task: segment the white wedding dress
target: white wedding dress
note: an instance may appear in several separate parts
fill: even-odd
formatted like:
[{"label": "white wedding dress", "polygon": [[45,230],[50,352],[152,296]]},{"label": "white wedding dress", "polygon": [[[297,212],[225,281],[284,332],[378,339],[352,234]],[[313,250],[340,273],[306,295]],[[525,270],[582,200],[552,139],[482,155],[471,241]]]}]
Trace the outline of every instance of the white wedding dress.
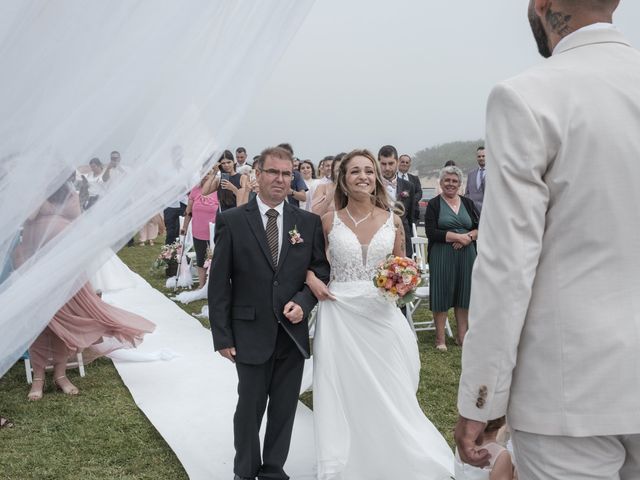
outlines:
[{"label": "white wedding dress", "polygon": [[392,252],[395,236],[395,229],[392,215],[374,234],[368,246],[362,246],[355,234],[334,214],[333,227],[328,236],[332,278],[329,288],[337,300],[320,302],[314,343],[314,418],[319,480],[372,480],[413,479],[436,480],[453,478],[455,456],[443,437],[423,413],[416,398],[420,367],[419,351],[413,332],[399,309],[379,294],[372,281],[376,266]]}]

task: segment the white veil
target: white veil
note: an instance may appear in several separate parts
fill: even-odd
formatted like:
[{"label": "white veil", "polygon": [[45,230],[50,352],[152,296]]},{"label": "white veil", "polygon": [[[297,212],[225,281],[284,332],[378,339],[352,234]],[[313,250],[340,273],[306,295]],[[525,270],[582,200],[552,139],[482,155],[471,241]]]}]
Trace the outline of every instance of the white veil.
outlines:
[{"label": "white veil", "polygon": [[[0,93],[0,298],[0,376],[7,370],[42,330],[54,314],[98,267],[103,249],[122,246],[142,224],[189,189],[196,173],[206,170],[231,137],[256,88],[267,77],[311,7],[313,0],[106,0],[89,2],[68,0],[8,0],[0,3],[0,62],[3,72]],[[60,201],[60,189],[79,165],[87,165],[92,156],[107,161],[111,150],[119,150],[127,174],[111,179],[95,204],[62,229],[57,221],[50,229],[44,219],[51,219],[52,209],[64,210],[69,204]],[[29,252],[21,251],[21,232],[30,237]]]}]

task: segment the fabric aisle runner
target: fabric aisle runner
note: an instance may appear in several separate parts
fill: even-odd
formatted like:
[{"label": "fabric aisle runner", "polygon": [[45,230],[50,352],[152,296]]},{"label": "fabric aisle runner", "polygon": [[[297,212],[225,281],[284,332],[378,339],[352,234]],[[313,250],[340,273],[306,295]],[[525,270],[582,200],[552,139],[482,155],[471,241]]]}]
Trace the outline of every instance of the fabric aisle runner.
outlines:
[{"label": "fabric aisle runner", "polygon": [[[233,435],[232,420],[237,400],[237,374],[232,364],[214,352],[210,331],[135,273],[131,272],[135,277],[136,287],[103,294],[103,299],[109,303],[141,315],[157,324],[156,332],[146,337],[139,349],[142,353],[169,349],[181,356],[168,361],[144,362],[125,362],[114,360],[114,364],[136,403],[175,453],[191,480],[233,479]],[[315,454],[312,412],[299,402],[295,421],[290,453],[285,468],[293,480],[315,479]]]}]

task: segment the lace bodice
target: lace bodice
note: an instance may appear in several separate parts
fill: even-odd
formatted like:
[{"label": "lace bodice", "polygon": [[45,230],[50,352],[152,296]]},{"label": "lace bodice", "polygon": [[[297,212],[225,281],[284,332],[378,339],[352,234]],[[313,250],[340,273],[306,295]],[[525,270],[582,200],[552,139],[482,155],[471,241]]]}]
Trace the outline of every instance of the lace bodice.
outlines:
[{"label": "lace bodice", "polygon": [[393,250],[396,232],[392,213],[388,219],[376,232],[368,245],[361,245],[355,233],[334,213],[334,218],[332,228],[328,235],[329,245],[329,252],[331,263],[331,276],[333,281],[341,282],[362,281],[372,281],[375,269]]}]

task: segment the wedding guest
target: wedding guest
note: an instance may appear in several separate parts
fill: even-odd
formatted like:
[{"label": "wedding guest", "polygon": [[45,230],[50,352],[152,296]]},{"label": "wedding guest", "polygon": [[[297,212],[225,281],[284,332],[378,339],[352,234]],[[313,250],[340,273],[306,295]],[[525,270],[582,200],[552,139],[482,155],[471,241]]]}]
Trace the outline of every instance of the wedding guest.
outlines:
[{"label": "wedding guest", "polygon": [[97,156],[90,160],[89,164],[91,171],[88,175],[83,175],[83,178],[87,181],[88,195],[87,200],[84,206],[85,210],[91,207],[105,191],[103,178],[104,170],[103,165]]},{"label": "wedding guest", "polygon": [[188,203],[187,196],[181,195],[180,197],[168,205],[163,211],[163,217],[166,230],[165,244],[168,245],[172,244],[178,240],[180,227],[180,217],[183,216],[186,209],[187,201]]},{"label": "wedding guest", "polygon": [[411,238],[413,235],[412,225],[415,219],[414,209],[416,208],[414,185],[408,181],[399,177],[398,172],[398,156],[397,149],[391,145],[387,145],[380,148],[378,155],[378,160],[380,164],[386,190],[392,203],[402,205],[404,211],[401,216],[405,232],[405,243],[406,253],[409,258],[412,254],[412,249]]},{"label": "wedding guest", "polygon": [[202,185],[202,195],[208,195],[215,191],[217,194],[221,212],[247,203],[249,190],[249,178],[245,175],[236,172],[233,155],[231,151],[225,150],[222,154],[218,162],[218,166],[220,173],[220,177],[210,178]]},{"label": "wedding guest", "polygon": [[470,171],[468,175],[465,191],[465,196],[471,199],[474,203],[479,213],[482,211],[483,201],[485,188],[486,174],[485,165],[486,161],[485,146],[478,146],[476,153],[476,158],[478,167]]},{"label": "wedding guest", "polygon": [[117,151],[112,151],[110,155],[110,161],[105,170],[103,176],[103,182],[110,183],[114,180],[118,180],[126,174],[126,170],[121,164],[121,154]]},{"label": "wedding guest", "polygon": [[425,213],[425,228],[428,241],[428,256],[430,279],[430,304],[436,327],[436,350],[447,351],[445,343],[445,326],[449,308],[454,308],[457,326],[457,342],[462,346],[468,325],[468,314],[471,285],[471,274],[476,255],[475,241],[477,240],[479,215],[472,200],[458,194],[463,176],[462,171],[456,166],[442,168],[439,177],[439,183],[442,193],[429,201]]},{"label": "wedding guest", "polygon": [[[164,222],[166,230],[165,244],[169,245],[174,243],[178,240],[180,228],[180,217],[184,215],[188,201],[187,195],[181,195],[172,202],[164,209],[163,214]],[[182,166],[183,156],[183,148],[179,145],[177,145],[172,148],[171,155],[173,167],[176,171],[180,171],[184,167]]]},{"label": "wedding guest", "polygon": [[316,178],[315,168],[311,160],[305,160],[300,163],[298,168],[307,187],[307,201],[299,203],[301,208],[311,212],[311,207],[313,200],[313,196],[315,191],[317,187],[320,183],[320,180]]},{"label": "wedding guest", "polygon": [[487,422],[484,430],[482,443],[477,447],[485,449],[489,452],[491,456],[488,466],[482,469],[463,463],[460,458],[458,450],[456,448],[456,466],[455,476],[456,480],[473,480],[481,477],[490,480],[513,480],[517,478],[511,454],[507,449],[498,439],[499,435],[506,426],[506,416]]},{"label": "wedding guest", "polygon": [[[210,246],[210,227],[209,223],[215,223],[217,212],[219,208],[219,204],[216,191],[206,196],[202,194],[202,187],[209,177],[205,176],[198,185],[191,189],[182,227],[181,231],[181,235],[185,235],[191,222],[194,248],[196,255],[196,260],[199,284],[200,289],[204,286],[206,281],[206,271],[204,266],[207,258],[207,250]],[[217,169],[214,165],[208,176],[215,176],[217,173]]]},{"label": "wedding guest", "polygon": [[[97,357],[119,348],[135,347],[142,341],[144,334],[154,331],[155,325],[142,317],[104,303],[95,293],[88,282],[57,311],[47,326],[36,339],[29,349],[29,353],[33,369],[33,383],[27,399],[33,401],[42,399],[45,382],[45,368],[52,358],[54,384],[67,395],[78,395],[79,389],[66,378],[67,359],[79,351],[84,351],[83,355],[85,362],[89,362]],[[21,265],[40,248],[66,228],[81,212],[78,195],[68,181],[46,200],[43,204],[24,224],[22,239],[16,251],[16,264]]]},{"label": "wedding guest", "polygon": [[283,143],[277,146],[284,149],[292,155],[294,169],[290,184],[290,192],[286,200],[291,204],[298,207],[300,206],[300,202],[305,202],[307,199],[307,193],[308,187],[304,181],[301,174],[298,169],[299,164],[299,160],[293,156],[294,153],[291,145],[287,143]]},{"label": "wedding guest", "polygon": [[413,222],[418,222],[420,213],[419,202],[422,198],[422,186],[419,177],[410,173],[409,172],[412,162],[411,156],[407,154],[402,154],[398,160],[398,177],[411,183],[414,187],[414,198],[415,196],[414,215]]},{"label": "wedding guest", "polygon": [[331,160],[326,158],[324,163],[325,173],[329,167],[331,170],[331,179],[330,183],[319,183],[314,192],[314,196],[311,207],[311,211],[322,217],[322,216],[328,212],[333,212],[335,209],[334,203],[335,183],[337,180],[338,172],[342,159],[347,153],[340,153]]},{"label": "wedding guest", "polygon": [[162,215],[156,214],[147,222],[143,226],[139,232],[138,235],[139,246],[145,246],[145,244],[148,240],[149,245],[153,246],[155,244],[154,241],[158,236],[160,234],[165,233],[166,229],[164,223]]},{"label": "wedding guest", "polygon": [[243,147],[239,147],[235,150],[236,158],[236,169],[238,169],[243,166],[248,165],[247,160],[247,156],[246,149]]},{"label": "wedding guest", "polygon": [[256,177],[256,170],[259,162],[254,161],[252,165],[252,169],[249,173],[249,192],[248,201],[252,201],[258,195],[260,190],[259,187],[259,183]]}]

